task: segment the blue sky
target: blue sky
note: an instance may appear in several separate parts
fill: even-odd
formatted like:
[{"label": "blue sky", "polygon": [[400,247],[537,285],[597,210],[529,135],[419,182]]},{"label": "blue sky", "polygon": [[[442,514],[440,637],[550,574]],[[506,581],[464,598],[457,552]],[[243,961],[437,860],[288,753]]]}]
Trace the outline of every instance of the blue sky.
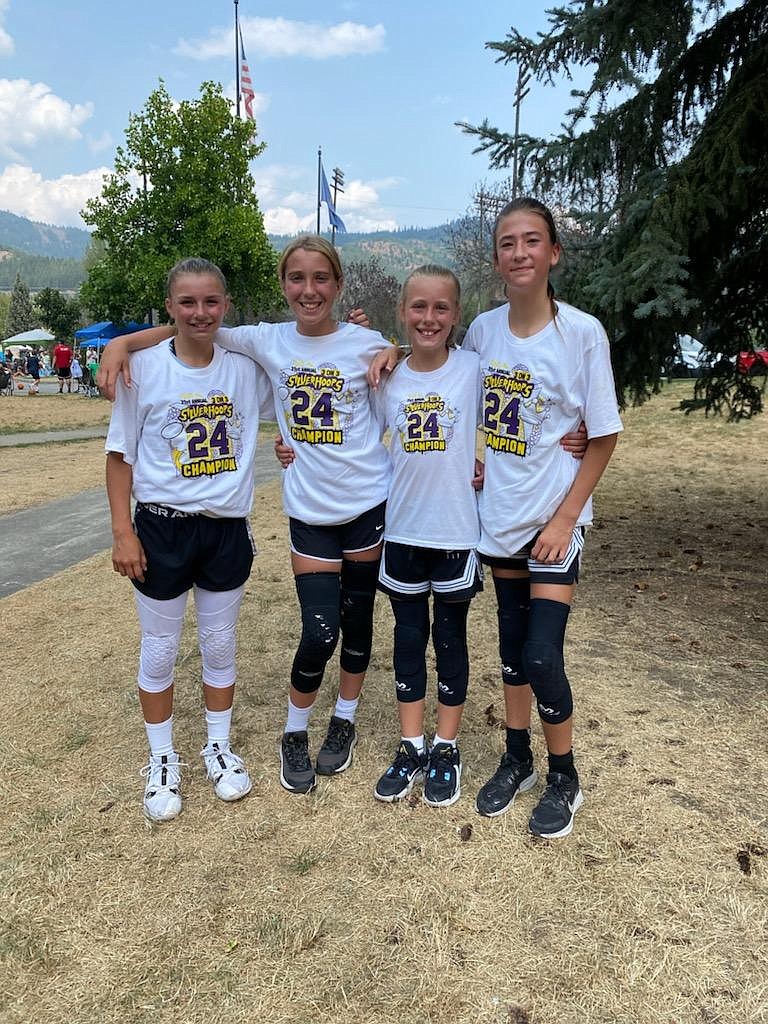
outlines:
[{"label": "blue sky", "polygon": [[[316,152],[321,145],[328,177],[334,165],[345,171],[347,187],[337,206],[350,231],[439,224],[464,213],[479,182],[499,182],[505,175],[489,171],[484,155],[472,155],[473,141],[453,125],[458,119],[478,123],[486,116],[499,127],[512,127],[515,71],[497,64],[484,42],[504,38],[511,24],[530,36],[547,28],[546,2],[492,3],[446,0],[440,4],[405,0],[285,4],[240,0],[239,11],[255,91],[258,133],[268,149],[251,165],[268,231],[291,232],[315,227]],[[217,80],[234,96],[233,3],[228,0],[136,0],[132,3],[89,0],[0,0],[0,208],[49,223],[83,226],[78,213],[87,197],[97,193],[123,136],[129,113],[139,111],[161,76],[175,99],[194,99],[203,80]],[[523,107],[522,129],[535,133],[555,133],[570,102],[569,83],[555,89],[535,85]]]}]

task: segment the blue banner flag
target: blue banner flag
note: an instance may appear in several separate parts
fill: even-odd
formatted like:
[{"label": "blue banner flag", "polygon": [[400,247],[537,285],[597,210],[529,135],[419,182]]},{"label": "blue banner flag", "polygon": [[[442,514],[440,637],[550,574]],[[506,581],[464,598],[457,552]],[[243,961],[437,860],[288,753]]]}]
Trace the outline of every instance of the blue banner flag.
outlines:
[{"label": "blue banner flag", "polygon": [[323,167],[321,161],[320,165],[321,189],[320,202],[325,202],[327,206],[331,226],[340,232],[346,232],[346,228],[343,221],[339,216],[336,211]]}]

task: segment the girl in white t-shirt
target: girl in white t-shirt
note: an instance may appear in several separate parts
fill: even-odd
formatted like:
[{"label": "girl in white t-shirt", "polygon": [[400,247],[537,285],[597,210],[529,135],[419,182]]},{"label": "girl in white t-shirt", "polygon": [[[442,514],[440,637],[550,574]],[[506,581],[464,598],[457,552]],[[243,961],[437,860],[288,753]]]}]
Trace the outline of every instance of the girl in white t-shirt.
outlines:
[{"label": "girl in white t-shirt", "polygon": [[[605,330],[594,317],[555,299],[549,275],[560,259],[561,249],[551,212],[536,199],[518,198],[504,206],[495,223],[493,262],[505,282],[508,304],[476,317],[463,341],[463,349],[480,355],[483,391],[485,450],[484,488],[480,497],[481,537],[478,548],[482,561],[491,567],[497,598],[508,746],[496,772],[477,794],[477,811],[491,817],[508,810],[517,793],[534,787],[536,780],[530,745],[531,699],[535,697],[548,749],[548,769],[545,789],[528,822],[535,835],[553,839],[568,835],[583,799],[572,751],[573,700],[563,661],[564,634],[576,583],[585,526],[591,523],[591,495],[611,456],[621,428]],[[584,419],[589,440],[583,460],[577,463],[562,450],[558,438]]]},{"label": "girl in white t-shirt", "polygon": [[[393,473],[388,498],[384,548],[378,586],[390,596],[395,623],[393,660],[401,736],[393,761],[375,785],[375,798],[390,803],[405,798],[418,778],[424,775],[424,801],[431,806],[450,806],[460,797],[461,763],[457,740],[468,684],[467,616],[471,599],[483,586],[475,549],[479,539],[477,496],[473,486],[477,424],[480,405],[479,358],[453,346],[453,335],[460,318],[460,287],[457,277],[447,268],[429,265],[413,270],[402,287],[399,312],[411,351],[379,391],[376,402],[384,428],[391,432],[390,451]],[[424,726],[427,672],[425,655],[430,636],[430,591],[433,596],[431,629],[437,668],[437,729],[431,748],[425,743]]]},{"label": "girl in white t-shirt", "polygon": [[[168,274],[166,308],[176,323],[176,337],[131,357],[131,389],[119,383],[107,439],[107,486],[113,530],[112,567],[133,582],[141,633],[138,687],[150,753],[145,770],[144,813],[155,822],[175,818],[182,809],[181,761],[173,742],[173,685],[175,664],[189,591],[195,594],[208,741],[200,753],[217,797],[229,802],[240,799],[251,790],[251,781],[241,758],[229,747],[235,679],[235,626],[254,554],[248,523],[254,487],[253,463],[261,411],[272,418],[271,390],[262,371],[250,360],[215,346],[214,338],[230,302],[220,268],[205,260],[189,259],[178,263]],[[131,513],[131,495],[136,499],[135,517]]]}]

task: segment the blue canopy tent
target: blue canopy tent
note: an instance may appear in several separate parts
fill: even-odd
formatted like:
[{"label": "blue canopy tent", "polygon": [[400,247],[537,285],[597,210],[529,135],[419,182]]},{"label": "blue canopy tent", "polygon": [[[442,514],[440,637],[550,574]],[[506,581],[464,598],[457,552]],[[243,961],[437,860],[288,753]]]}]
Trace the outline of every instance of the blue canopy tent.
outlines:
[{"label": "blue canopy tent", "polygon": [[76,331],[75,336],[81,348],[92,348],[96,349],[104,347],[114,337],[146,329],[151,325],[147,324],[140,324],[133,321],[123,325],[118,325],[108,321],[104,321],[87,326]]}]

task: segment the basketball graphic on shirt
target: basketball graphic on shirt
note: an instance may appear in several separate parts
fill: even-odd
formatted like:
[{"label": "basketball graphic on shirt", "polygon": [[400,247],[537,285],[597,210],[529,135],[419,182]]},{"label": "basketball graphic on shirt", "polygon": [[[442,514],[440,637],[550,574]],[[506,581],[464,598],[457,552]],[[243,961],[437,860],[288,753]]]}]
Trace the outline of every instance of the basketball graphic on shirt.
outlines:
[{"label": "basketball graphic on shirt", "polygon": [[484,369],[483,378],[484,399],[483,426],[486,447],[494,451],[507,453],[522,457],[529,455],[540,441],[543,423],[550,417],[553,400],[544,394],[541,385],[526,366],[518,364],[511,368],[501,365],[492,365]]},{"label": "basketball graphic on shirt", "polygon": [[169,408],[161,436],[170,443],[171,457],[177,472],[181,477],[190,479],[238,471],[238,459],[242,453],[242,426],[240,414],[235,411],[232,400],[222,391],[214,390],[205,395],[187,395]]},{"label": "basketball graphic on shirt", "polygon": [[436,393],[410,396],[400,404],[395,419],[395,429],[398,431],[403,451],[407,453],[424,453],[432,451],[445,451],[450,443],[457,422],[459,418],[458,412],[449,405],[442,396]]},{"label": "basketball graphic on shirt", "polygon": [[317,366],[306,363],[292,365],[289,369],[282,371],[278,393],[283,403],[290,429],[291,440],[316,445],[331,445],[338,446],[344,444],[344,432],[348,430],[358,402],[356,392],[348,384],[342,372],[333,364]]}]

